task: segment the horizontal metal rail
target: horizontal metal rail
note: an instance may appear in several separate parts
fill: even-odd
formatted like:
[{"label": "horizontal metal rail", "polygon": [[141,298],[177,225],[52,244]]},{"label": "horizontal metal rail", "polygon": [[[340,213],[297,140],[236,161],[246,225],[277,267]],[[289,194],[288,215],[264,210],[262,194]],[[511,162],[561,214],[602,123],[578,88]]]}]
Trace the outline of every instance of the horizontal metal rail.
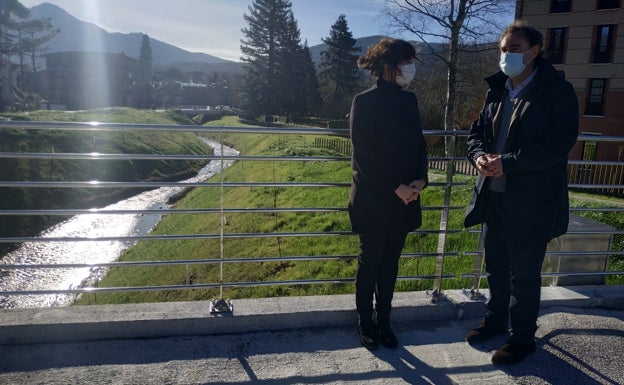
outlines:
[{"label": "horizontal metal rail", "polygon": [[[222,263],[227,264],[250,263],[285,262],[318,261],[340,261],[357,259],[357,255],[334,255],[320,256],[318,256],[269,257],[229,258],[219,259],[221,258],[203,259],[179,260],[153,261],[132,261],[118,262],[96,263],[67,263],[63,264],[59,263],[51,264],[22,264],[0,265],[0,269],[11,270],[42,269],[92,268],[131,267],[162,266],[191,265],[216,264]],[[400,258],[408,259],[438,257],[439,253],[403,253]],[[459,256],[459,253],[446,252],[445,256]]]},{"label": "horizontal metal rail", "polygon": [[[350,231],[326,231],[322,232],[286,232],[256,233],[230,233],[221,235],[216,233],[198,234],[166,235],[157,235],[114,237],[12,237],[8,237],[0,238],[0,243],[41,243],[64,242],[92,242],[103,241],[107,242],[116,241],[125,242],[155,240],[196,240],[219,239],[269,238],[278,237],[284,238],[297,237],[330,237],[352,235],[357,235]],[[412,233],[419,234],[439,234],[441,230],[417,230]],[[462,231],[458,229],[456,230],[448,230],[447,233],[452,234],[456,234]]]},{"label": "horizontal metal rail", "polygon": [[[116,215],[139,214],[156,214],[160,215],[165,214],[219,214],[223,213],[227,214],[240,213],[308,213],[331,212],[347,212],[347,207],[303,207],[299,208],[229,208],[221,210],[217,208],[199,209],[165,209],[123,210],[89,209],[52,209],[30,210],[0,210],[0,216],[37,216],[41,215],[54,216],[62,216],[85,215],[89,214],[98,215]],[[447,208],[442,206],[423,206],[422,211],[438,211]],[[464,206],[450,206],[448,210],[464,210]]]},{"label": "horizontal metal rail", "polygon": [[[179,132],[216,135],[231,134],[310,135],[349,138],[349,130],[300,127],[241,127],[217,126],[129,124],[86,122],[20,122],[1,121],[0,129],[93,132]],[[290,162],[347,162],[351,157],[341,155],[329,156],[219,155],[172,154],[125,154],[90,152],[81,153],[45,152],[0,152],[0,159],[105,161],[141,160],[152,161],[179,161]],[[0,264],[0,271],[24,271],[44,269],[99,269],[145,267],[165,267],[199,265],[235,265],[239,264],[326,261],[351,261],[357,259],[357,255],[341,255],[259,256],[226,258],[222,256],[213,258],[124,261],[89,263],[24,263]],[[40,189],[60,188],[64,189],[137,188],[146,190],[164,187],[205,188],[347,188],[352,184],[347,181],[313,182],[256,181],[250,182],[222,181],[193,182],[67,181],[30,180],[26,181],[0,181],[1,188]],[[191,209],[78,209],[66,208],[54,209],[0,210],[0,216],[67,216],[97,214],[108,215],[149,215],[208,214],[212,215],[284,213],[346,213],[347,207],[211,207]],[[327,237],[343,237],[356,236],[352,231],[303,231],[299,232],[269,232],[141,235],[133,236],[66,237],[62,236],[16,237],[0,237],[0,244],[15,244],[69,242],[128,242],[163,240],[223,240],[262,238]],[[354,278],[308,279],[292,280],[272,280],[253,282],[229,282],[223,277],[219,282],[117,287],[77,287],[49,290],[14,290],[0,291],[0,296],[44,295],[147,291],[214,289],[287,285],[285,286],[353,283]],[[445,258],[482,257],[483,252],[478,250],[449,251],[443,240],[436,252],[402,253],[401,260],[428,258],[437,260],[435,275],[402,275],[397,281],[415,281],[430,280],[434,282],[434,292],[440,291],[440,280],[470,279],[474,282],[488,275],[481,271],[450,273],[443,268]],[[464,206],[449,204],[422,206],[424,211],[440,211],[444,219],[439,229],[420,229],[412,233],[418,235],[437,235],[441,241],[452,235],[481,233],[481,228],[451,229],[446,226],[447,212],[465,210]],[[623,251],[596,250],[595,251],[548,251],[546,255],[557,255],[563,258],[575,256],[623,256]],[[606,276],[623,275],[623,271],[609,271],[567,272],[543,272],[542,277],[585,276]],[[455,163],[467,166],[465,156],[452,155],[448,156],[430,156],[430,161],[452,170]],[[607,189],[624,190],[624,183],[616,182],[599,184],[569,183],[569,189]],[[443,182],[434,179],[428,187],[442,189],[449,197],[452,187],[469,185],[465,180],[447,179]],[[568,165],[606,168],[623,166],[623,162],[570,160]],[[425,130],[424,135],[434,137],[467,137],[468,131]],[[624,230],[570,230],[569,235],[623,235]],[[571,207],[570,212],[622,212],[624,207]],[[624,143],[624,137],[580,135],[578,141],[611,142]]]},{"label": "horizontal metal rail", "polygon": [[41,159],[64,160],[168,160],[200,160],[204,161],[219,160],[252,161],[303,161],[307,162],[316,161],[343,161],[350,160],[350,157],[338,156],[311,156],[307,157],[297,156],[251,156],[229,155],[220,156],[210,155],[180,155],[126,154],[100,153],[28,153],[0,152],[0,159]]},{"label": "horizontal metal rail", "polygon": [[0,121],[0,129],[9,128],[15,129],[38,130],[56,131],[60,130],[65,131],[103,131],[136,132],[152,131],[159,132],[184,132],[207,133],[228,133],[279,134],[290,135],[294,134],[301,135],[319,135],[323,136],[328,135],[349,136],[349,129],[340,129],[301,127],[272,127],[254,126],[253,128],[245,127],[221,126],[176,125],[144,124],[107,123],[97,122],[57,122],[9,121]]},{"label": "horizontal metal rail", "polygon": [[[23,295],[45,295],[68,294],[106,293],[115,292],[139,292],[143,291],[184,290],[213,289],[224,287],[230,288],[276,286],[314,285],[325,284],[341,284],[352,283],[356,280],[353,278],[334,278],[330,279],[291,280],[285,281],[264,281],[242,282],[231,282],[200,284],[176,285],[149,286],[131,287],[96,287],[76,288],[64,290],[35,290],[13,291],[5,291],[1,294],[12,296]],[[411,276],[401,276],[397,277],[397,281],[432,280],[439,277],[431,275],[413,275]],[[455,275],[443,275],[441,279],[450,279],[455,278]]]},{"label": "horizontal metal rail", "polygon": [[[624,230],[570,230],[565,233],[568,234],[582,234],[589,235],[610,234],[624,234]],[[483,229],[477,228],[470,228],[465,231],[467,231],[473,233],[481,233]]]},{"label": "horizontal metal rail", "polygon": [[[182,183],[178,182],[116,182],[98,181],[89,181],[75,182],[67,181],[43,182],[15,181],[0,181],[0,187],[23,188],[138,188],[151,189],[161,187],[262,187],[267,187],[271,188],[282,187],[289,188],[326,187],[350,187],[351,184],[347,182],[226,182],[222,183],[216,182],[186,182]],[[447,183],[437,182],[431,182],[429,186],[447,186]],[[455,186],[467,185],[467,183],[458,182],[451,185]]]},{"label": "horizontal metal rail", "polygon": [[[602,271],[598,272],[542,272],[540,277],[559,277],[582,276],[607,276],[624,275],[624,271]],[[469,273],[465,273],[460,275],[461,278],[484,278],[488,276],[486,273],[480,274]]]},{"label": "horizontal metal rail", "polygon": [[[568,256],[583,256],[604,255],[620,255],[624,256],[624,251],[606,250],[598,250],[594,251],[547,251],[544,255]],[[462,254],[469,256],[475,256],[480,254],[482,252],[476,251],[467,251]]]},{"label": "horizontal metal rail", "polygon": [[590,184],[592,185],[584,184],[569,184],[568,186],[569,188],[584,189],[624,189],[624,184]]}]

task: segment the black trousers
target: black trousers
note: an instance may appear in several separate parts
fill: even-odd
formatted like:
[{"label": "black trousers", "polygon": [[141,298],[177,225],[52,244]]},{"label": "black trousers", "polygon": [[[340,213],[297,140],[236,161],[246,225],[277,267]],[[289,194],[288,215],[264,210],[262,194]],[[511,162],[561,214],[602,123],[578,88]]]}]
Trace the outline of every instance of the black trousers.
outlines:
[{"label": "black trousers", "polygon": [[398,261],[408,233],[379,233],[360,234],[360,251],[355,283],[356,287],[356,306],[360,320],[371,320],[374,306],[379,320],[388,322],[394,290],[398,272]]},{"label": "black trousers", "polygon": [[509,227],[505,228],[504,223],[509,223],[510,218],[505,218],[504,205],[505,194],[490,191],[489,195],[484,228],[485,234],[484,244],[485,252],[485,260],[490,296],[486,304],[486,323],[499,327],[508,327],[510,321],[513,338],[522,341],[532,341],[537,327],[537,319],[540,305],[541,271],[547,245],[546,237],[542,234],[514,233]]}]

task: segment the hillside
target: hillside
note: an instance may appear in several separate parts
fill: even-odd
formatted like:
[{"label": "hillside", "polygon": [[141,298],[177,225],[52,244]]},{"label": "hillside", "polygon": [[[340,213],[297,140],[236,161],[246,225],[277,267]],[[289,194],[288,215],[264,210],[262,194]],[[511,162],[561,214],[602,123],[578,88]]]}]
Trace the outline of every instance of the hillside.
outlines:
[{"label": "hillside", "polygon": [[[100,51],[116,53],[123,53],[132,58],[138,59],[142,37],[143,33],[110,33],[92,23],[82,21],[74,17],[58,6],[48,3],[43,3],[31,8],[31,18],[35,19],[42,18],[50,18],[53,26],[61,30],[45,47],[48,53],[70,51]],[[177,63],[199,62],[209,64],[230,63],[235,66],[240,64],[203,53],[195,53],[184,50],[156,39],[150,38],[153,57],[153,64],[154,68],[171,66]]]}]

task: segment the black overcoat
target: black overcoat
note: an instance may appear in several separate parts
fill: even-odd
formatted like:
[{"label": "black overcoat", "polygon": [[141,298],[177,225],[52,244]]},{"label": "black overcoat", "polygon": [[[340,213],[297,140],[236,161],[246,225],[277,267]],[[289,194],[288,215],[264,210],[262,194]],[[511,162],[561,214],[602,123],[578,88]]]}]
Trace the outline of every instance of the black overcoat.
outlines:
[{"label": "black overcoat", "polygon": [[352,159],[353,179],[348,208],[353,231],[360,234],[372,231],[401,231],[408,232],[420,227],[422,221],[420,199],[412,202],[406,207],[394,192],[402,184],[408,185],[415,180],[421,179],[427,181],[427,162],[426,143],[423,136],[416,95],[379,78],[373,87],[355,96],[350,113],[350,131],[353,148]]},{"label": "black overcoat", "polygon": [[[507,151],[502,155],[503,171],[506,175],[504,218],[505,231],[547,241],[566,232],[569,219],[569,204],[567,186],[567,156],[577,140],[579,123],[578,101],[574,89],[552,65],[540,57],[536,61],[537,73],[516,104],[507,140]],[[488,153],[493,153],[496,140],[494,117],[498,110],[505,92],[507,77],[501,71],[486,79],[490,87],[485,103],[478,120],[473,123],[468,139],[468,158],[474,165],[477,158]],[[479,176],[476,181],[472,198],[467,208],[464,226],[472,226],[484,222],[485,203],[490,178]]]}]

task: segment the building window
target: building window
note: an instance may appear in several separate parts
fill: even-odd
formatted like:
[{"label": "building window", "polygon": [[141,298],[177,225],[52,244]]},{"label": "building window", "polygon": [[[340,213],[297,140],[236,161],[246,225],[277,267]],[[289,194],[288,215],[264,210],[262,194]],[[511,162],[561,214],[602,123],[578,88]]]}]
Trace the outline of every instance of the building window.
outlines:
[{"label": "building window", "polygon": [[570,12],[571,4],[571,0],[551,0],[551,13],[557,13]]},{"label": "building window", "polygon": [[590,79],[588,96],[587,97],[585,112],[585,115],[593,115],[600,116],[604,115],[604,105],[605,103],[604,96],[606,85],[606,79],[602,78],[598,78],[596,79]]},{"label": "building window", "polygon": [[607,63],[611,62],[612,58],[613,37],[614,25],[603,25],[596,27],[595,39],[593,57],[592,63]]},{"label": "building window", "polygon": [[548,57],[549,61],[553,64],[564,64],[564,54],[565,56],[564,48],[566,32],[566,28],[554,28],[549,30],[549,38]]},{"label": "building window", "polygon": [[619,8],[620,6],[620,0],[598,0],[597,7],[597,9],[608,9]]},{"label": "building window", "polygon": [[596,160],[597,148],[597,141],[585,141],[583,142],[582,151],[582,160],[587,161],[594,161]]},{"label": "building window", "polygon": [[[586,162],[580,165],[578,171],[578,182],[582,184],[591,184],[593,179],[593,171],[591,162],[595,162],[597,158],[598,142],[591,140],[587,140],[582,142],[581,153],[582,160]],[[582,133],[584,135],[596,135],[594,134]]]}]

